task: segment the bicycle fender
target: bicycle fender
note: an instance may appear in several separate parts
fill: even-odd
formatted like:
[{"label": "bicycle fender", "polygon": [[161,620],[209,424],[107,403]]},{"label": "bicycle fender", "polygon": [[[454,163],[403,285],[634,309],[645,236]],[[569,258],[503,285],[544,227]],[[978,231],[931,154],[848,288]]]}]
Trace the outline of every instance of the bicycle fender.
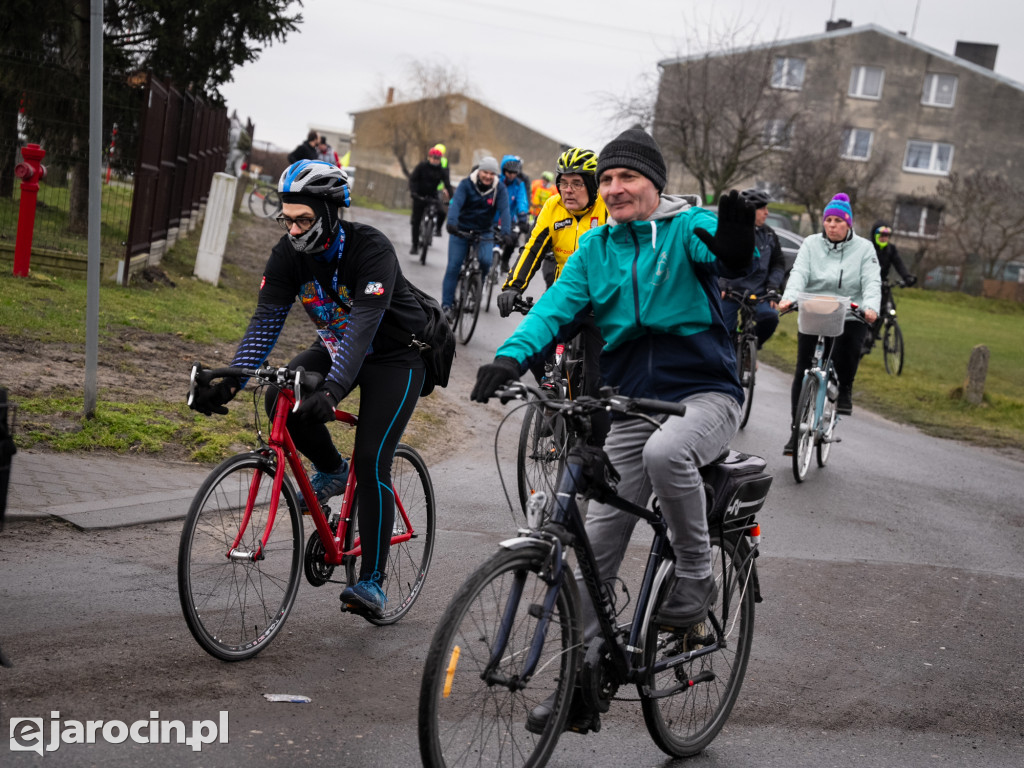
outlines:
[{"label": "bicycle fender", "polygon": [[508,539],[499,543],[499,547],[513,551],[527,548],[533,546],[540,548],[550,549],[550,545],[545,544],[545,542],[533,537],[515,537],[517,538]]},{"label": "bicycle fender", "polygon": [[643,650],[646,646],[646,636],[657,607],[653,598],[658,594],[663,584],[670,576],[674,570],[674,560],[666,559],[661,562],[656,573],[652,584],[650,593],[652,598],[648,601],[637,645],[637,648]]}]

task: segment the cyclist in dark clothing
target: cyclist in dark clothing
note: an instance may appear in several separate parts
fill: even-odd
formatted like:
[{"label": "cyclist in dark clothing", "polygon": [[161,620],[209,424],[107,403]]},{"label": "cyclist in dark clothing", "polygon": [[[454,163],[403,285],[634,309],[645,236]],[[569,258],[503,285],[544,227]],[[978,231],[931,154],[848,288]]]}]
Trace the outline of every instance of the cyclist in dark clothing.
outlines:
[{"label": "cyclist in dark clothing", "polygon": [[[767,193],[756,189],[746,189],[740,195],[744,202],[755,209],[755,241],[756,255],[750,270],[745,276],[735,279],[720,278],[719,282],[722,293],[722,310],[726,325],[735,338],[738,321],[739,303],[727,297],[726,291],[734,291],[749,295],[763,296],[767,291],[779,291],[785,275],[785,263],[778,237],[766,222],[770,197]],[[759,349],[772,336],[778,325],[777,301],[769,301],[762,299],[755,306],[756,331]]]},{"label": "cyclist in dark clothing", "polygon": [[871,333],[866,336],[862,349],[862,354],[868,354],[874,342],[878,340],[882,328],[883,318],[891,300],[891,289],[888,275],[891,268],[895,268],[904,286],[909,287],[915,285],[918,278],[910,272],[899,255],[896,246],[891,242],[892,228],[884,221],[880,220],[875,222],[871,232],[870,238],[875,249],[879,265],[882,283],[881,310],[879,316],[871,326]]},{"label": "cyclist in dark clothing", "polygon": [[[429,149],[427,159],[416,166],[409,177],[409,187],[412,200],[411,228],[412,232],[412,245],[410,253],[414,254],[418,252],[419,232],[423,213],[430,200],[438,197],[439,187],[443,187],[446,196],[443,202],[450,200],[453,194],[448,168],[442,164],[442,153],[437,147]],[[438,234],[444,219],[443,214],[436,224]]]},{"label": "cyclist in dark clothing", "polygon": [[[254,368],[264,363],[275,344],[297,296],[315,326],[319,339],[288,364],[324,375],[324,383],[289,416],[288,427],[297,449],[313,463],[316,471],[311,482],[321,502],[344,491],[349,469],[334,445],[325,423],[334,419],[335,406],[358,385],[361,393],[353,458],[358,479],[357,504],[362,552],[359,581],[343,590],[341,600],[367,614],[381,617],[386,599],[380,586],[385,577],[395,510],[391,486],[392,456],[418,399],[424,376],[423,363],[416,349],[393,340],[380,330],[382,325],[414,333],[421,333],[427,319],[408,287],[391,244],[381,232],[369,226],[340,220],[339,208],[350,205],[347,178],[341,169],[326,162],[304,160],[287,167],[279,183],[283,213],[277,219],[288,232],[273,248],[261,282],[256,309],[231,364]],[[191,407],[203,413],[228,413],[224,406],[246,382],[237,380],[224,380],[196,391]],[[267,396],[267,413],[273,413],[276,391]]]},{"label": "cyclist in dark clothing", "polygon": [[316,131],[311,131],[307,134],[307,138],[304,143],[300,143],[287,157],[289,163],[292,164],[302,160],[315,160],[319,158],[319,154],[318,147],[319,137]]}]

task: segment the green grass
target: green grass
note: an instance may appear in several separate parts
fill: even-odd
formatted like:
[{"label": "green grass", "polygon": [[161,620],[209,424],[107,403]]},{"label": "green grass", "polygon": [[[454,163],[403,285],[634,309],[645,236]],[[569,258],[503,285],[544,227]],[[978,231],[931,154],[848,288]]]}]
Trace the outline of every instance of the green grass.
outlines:
[{"label": "green grass", "polygon": [[[879,345],[861,361],[854,389],[854,406],[866,407],[896,421],[913,424],[929,434],[968,440],[988,445],[1024,448],[1024,305],[957,294],[914,290],[897,292],[898,315],[906,346],[904,370],[899,377],[886,374]],[[763,360],[788,372],[794,368],[796,353],[796,315],[784,316],[776,333],[763,350]],[[989,348],[990,356],[984,401],[979,407],[968,404],[961,396],[972,348],[983,344]]]}]

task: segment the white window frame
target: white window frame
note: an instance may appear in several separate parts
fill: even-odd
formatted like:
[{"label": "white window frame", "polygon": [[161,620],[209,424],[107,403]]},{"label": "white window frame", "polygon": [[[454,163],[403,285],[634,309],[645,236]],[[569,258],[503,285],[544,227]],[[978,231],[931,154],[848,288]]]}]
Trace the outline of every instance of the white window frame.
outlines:
[{"label": "white window frame", "polygon": [[[844,144],[841,153],[841,158],[857,161],[865,162],[870,159],[871,151],[873,144],[873,131],[867,129],[857,128],[849,128],[844,130],[843,140]],[[867,150],[864,156],[853,154],[853,151],[857,144],[856,135],[862,133],[866,133],[868,138],[867,145]]]},{"label": "white window frame", "polygon": [[[806,59],[797,57],[781,56],[776,56],[773,62],[773,67],[771,84],[772,88],[798,91],[802,90],[804,81],[806,76]],[[790,82],[791,76],[795,76],[791,72],[791,62],[800,62],[799,82],[795,84]],[[776,75],[778,70],[777,64],[780,60],[782,63],[781,77],[777,79]]]},{"label": "white window frame", "polygon": [[762,138],[762,144],[766,147],[777,150],[789,150],[792,139],[792,125],[787,125],[787,121],[783,119],[773,119],[766,122]]},{"label": "white window frame", "polygon": [[[954,155],[954,145],[945,143],[933,141],[910,139],[907,143],[902,166],[903,172],[943,176],[948,176],[951,171]],[[911,148],[914,144],[921,145],[930,145],[930,153],[929,164],[927,168],[922,168],[908,165],[907,161]],[[948,163],[946,168],[938,167],[939,160],[938,158],[940,147],[949,147]]]},{"label": "white window frame", "polygon": [[[885,73],[884,67],[868,65],[856,65],[852,68],[848,92],[848,95],[855,98],[874,100],[880,100],[884,89]],[[869,70],[877,70],[880,74],[877,94],[868,94],[863,92],[866,75]]]},{"label": "white window frame", "polygon": [[[894,214],[894,229],[898,234],[925,239],[938,239],[941,231],[941,210],[929,204],[906,200],[898,202]],[[913,231],[899,228],[901,222],[900,213],[901,206],[909,206],[920,207],[917,229]],[[936,231],[932,233],[927,232],[927,226],[928,212],[937,211]]]},{"label": "white window frame", "polygon": [[[955,106],[956,97],[958,85],[958,76],[942,73],[926,73],[923,87],[921,103],[925,105],[950,109]],[[948,78],[952,80],[952,92],[950,104],[941,103],[935,99],[938,92],[938,84],[942,78]]]}]

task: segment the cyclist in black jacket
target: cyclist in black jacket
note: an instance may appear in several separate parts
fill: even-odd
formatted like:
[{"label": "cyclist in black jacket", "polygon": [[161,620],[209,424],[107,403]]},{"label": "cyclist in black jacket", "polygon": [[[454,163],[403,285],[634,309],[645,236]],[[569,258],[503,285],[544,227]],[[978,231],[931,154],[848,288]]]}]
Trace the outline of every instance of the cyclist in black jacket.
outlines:
[{"label": "cyclist in black jacket", "polygon": [[[429,149],[427,159],[416,166],[409,177],[409,187],[412,198],[412,211],[411,220],[412,240],[411,255],[418,252],[419,231],[424,210],[428,204],[429,198],[436,198],[441,186],[444,191],[443,203],[449,201],[453,194],[448,167],[442,164],[442,151],[436,147]],[[439,235],[447,212],[443,206],[442,213],[436,224],[436,234]]]},{"label": "cyclist in black jacket", "polygon": [[891,242],[892,228],[884,221],[880,220],[875,222],[871,231],[870,239],[875,249],[879,265],[882,283],[881,310],[878,317],[871,327],[871,334],[866,335],[862,349],[862,354],[868,354],[873,344],[880,336],[884,316],[891,299],[891,289],[888,275],[891,268],[895,268],[904,286],[909,287],[915,285],[918,278],[910,272],[899,255],[896,246]]},{"label": "cyclist in black jacket", "polygon": [[[390,492],[392,457],[421,391],[425,367],[416,349],[393,340],[382,325],[413,333],[421,332],[427,319],[405,281],[391,242],[374,227],[340,220],[339,207],[349,206],[348,180],[342,169],[325,162],[304,160],[287,167],[278,184],[283,209],[278,221],[288,232],[273,248],[261,282],[256,309],[231,365],[253,367],[262,365],[274,346],[297,296],[312,321],[320,338],[288,364],[324,375],[322,387],[304,399],[287,424],[297,449],[312,462],[316,470],[311,482],[321,502],[344,491],[349,469],[334,445],[325,423],[334,419],[335,406],[356,387],[360,386],[359,420],[353,456],[358,479],[357,501],[362,553],[359,581],[342,591],[342,601],[374,616],[382,616],[385,598],[380,586],[384,580],[394,516],[394,499]],[[203,413],[228,413],[224,406],[246,382],[224,380],[196,391],[191,407]],[[267,395],[267,409],[272,415],[277,392]]]}]

